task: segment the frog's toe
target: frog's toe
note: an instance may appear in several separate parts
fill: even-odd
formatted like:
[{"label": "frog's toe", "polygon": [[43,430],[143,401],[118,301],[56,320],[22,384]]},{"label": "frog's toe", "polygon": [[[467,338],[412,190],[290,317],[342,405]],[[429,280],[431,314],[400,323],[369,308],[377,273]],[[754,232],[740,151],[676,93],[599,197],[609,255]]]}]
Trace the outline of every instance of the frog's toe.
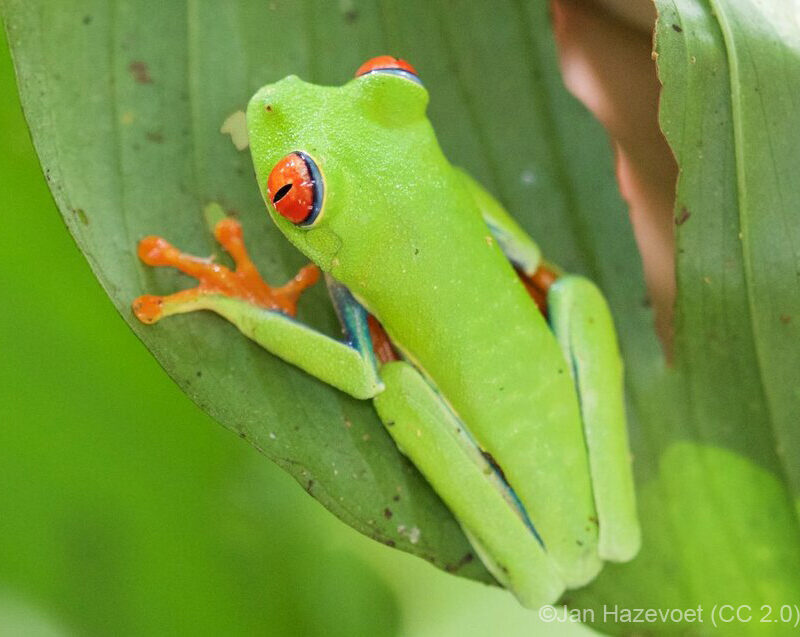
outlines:
[{"label": "frog's toe", "polygon": [[177,249],[164,239],[157,236],[148,236],[139,241],[137,253],[141,261],[148,265],[154,266],[171,265],[178,253]]},{"label": "frog's toe", "polygon": [[142,322],[148,324],[152,324],[158,321],[162,315],[163,298],[155,295],[142,295],[134,300],[132,304],[132,309],[136,317]]},{"label": "frog's toe", "polygon": [[215,238],[233,258],[235,266],[233,270],[210,259],[184,253],[161,237],[148,235],[139,242],[137,254],[144,263],[151,266],[170,266],[200,281],[197,287],[166,296],[143,295],[133,302],[133,312],[142,322],[151,324],[170,314],[183,313],[201,309],[215,309],[215,299],[232,298],[260,308],[277,311],[292,316],[296,313],[296,304],[302,292],[319,279],[319,269],[313,265],[304,266],[292,280],[280,287],[272,287],[262,278],[245,247],[242,228],[239,222],[230,218],[219,220],[214,229]]},{"label": "frog's toe", "polygon": [[173,294],[164,296],[152,295],[143,295],[134,300],[132,304],[132,309],[137,318],[144,323],[149,324],[155,323],[166,316],[203,309],[209,304],[207,297],[211,297],[213,293],[198,286],[190,289],[183,290]]}]

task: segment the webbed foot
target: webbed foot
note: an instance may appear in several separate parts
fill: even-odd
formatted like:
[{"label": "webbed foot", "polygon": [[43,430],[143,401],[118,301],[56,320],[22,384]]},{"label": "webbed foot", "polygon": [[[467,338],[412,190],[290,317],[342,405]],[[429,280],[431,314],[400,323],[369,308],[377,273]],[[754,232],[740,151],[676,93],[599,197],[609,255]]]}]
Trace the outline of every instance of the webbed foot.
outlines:
[{"label": "webbed foot", "polygon": [[238,299],[265,309],[279,311],[290,316],[295,316],[297,301],[303,291],[319,279],[319,269],[313,264],[303,267],[294,278],[283,286],[272,287],[263,280],[245,248],[241,223],[231,218],[224,218],[214,226],[215,238],[234,260],[235,266],[233,270],[212,260],[183,253],[163,238],[155,236],[148,236],[141,240],[138,247],[139,258],[145,263],[152,266],[171,266],[200,281],[196,287],[165,296],[143,295],[134,300],[132,305],[135,315],[144,323],[153,324],[165,316],[204,308],[203,304],[198,302],[202,297],[219,296]]}]

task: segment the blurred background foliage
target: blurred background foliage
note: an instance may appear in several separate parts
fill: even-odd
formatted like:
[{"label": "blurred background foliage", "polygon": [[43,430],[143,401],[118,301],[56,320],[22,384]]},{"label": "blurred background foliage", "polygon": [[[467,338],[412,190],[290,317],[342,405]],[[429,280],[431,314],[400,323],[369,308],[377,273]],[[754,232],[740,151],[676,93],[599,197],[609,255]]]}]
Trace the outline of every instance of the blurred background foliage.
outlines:
[{"label": "blurred background foliage", "polygon": [[448,575],[414,557],[380,545],[350,530],[308,496],[289,476],[201,412],[168,378],[118,315],[66,231],[43,178],[21,113],[5,38],[0,29],[0,201],[5,222],[0,238],[3,261],[0,283],[5,306],[0,321],[0,635],[379,635],[586,634],[586,628],[552,625],[542,629],[534,612],[521,610],[512,597],[498,589]]}]

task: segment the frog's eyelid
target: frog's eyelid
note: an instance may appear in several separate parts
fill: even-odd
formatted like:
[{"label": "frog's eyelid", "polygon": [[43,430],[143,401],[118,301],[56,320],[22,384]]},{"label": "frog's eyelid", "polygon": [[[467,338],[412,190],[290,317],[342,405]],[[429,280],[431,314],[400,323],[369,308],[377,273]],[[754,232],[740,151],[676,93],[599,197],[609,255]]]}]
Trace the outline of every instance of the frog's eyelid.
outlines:
[{"label": "frog's eyelid", "polygon": [[396,68],[375,68],[360,75],[357,77],[364,77],[373,74],[385,74],[397,76],[414,82],[419,85],[424,87],[424,85],[420,78],[412,72]]},{"label": "frog's eyelid", "polygon": [[298,156],[304,161],[310,175],[313,186],[313,203],[311,212],[307,218],[297,225],[304,227],[312,226],[318,219],[322,210],[324,201],[324,180],[315,160],[306,153],[302,151],[295,151]]},{"label": "frog's eyelid", "polygon": [[381,55],[368,60],[357,69],[355,75],[357,78],[376,73],[380,73],[394,75],[411,81],[421,86],[424,86],[415,67],[405,60],[389,55]]}]

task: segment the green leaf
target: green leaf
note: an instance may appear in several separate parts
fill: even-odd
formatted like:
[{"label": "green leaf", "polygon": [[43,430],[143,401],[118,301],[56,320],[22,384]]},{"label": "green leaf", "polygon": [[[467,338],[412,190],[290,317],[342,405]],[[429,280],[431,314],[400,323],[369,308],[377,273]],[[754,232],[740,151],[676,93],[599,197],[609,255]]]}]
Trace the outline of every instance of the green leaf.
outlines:
[{"label": "green leaf", "polygon": [[[792,218],[800,206],[800,187],[793,174],[797,165],[799,42],[790,9],[736,1],[674,0],[659,0],[658,66],[663,85],[661,123],[682,170],[677,192],[678,284],[674,361],[666,365],[645,306],[640,259],[617,191],[606,134],[561,86],[545,3],[517,0],[489,3],[436,0],[261,2],[84,2],[32,8],[21,0],[2,0],[25,109],[48,180],[68,226],[121,313],[174,379],[204,409],[280,464],[330,510],[360,531],[463,575],[487,580],[451,515],[386,437],[369,404],[356,403],[263,352],[215,316],[180,316],[150,328],[139,325],[129,311],[130,300],[144,292],[166,293],[185,283],[177,274],[144,268],[135,257],[136,239],[157,233],[200,255],[216,250],[201,211],[207,203],[218,202],[241,217],[254,257],[269,281],[283,282],[304,262],[268,222],[248,161],[218,129],[258,87],[292,73],[318,83],[341,84],[368,57],[389,51],[412,60],[431,90],[430,115],[448,157],[469,170],[499,196],[552,257],[569,270],[587,273],[603,287],[615,312],[626,362],[631,425],[644,534],[643,553],[630,565],[609,566],[592,586],[570,596],[571,603],[597,610],[594,623],[603,624],[602,604],[648,607],[775,603],[800,599],[800,539],[796,511],[800,474],[800,375],[797,364],[800,339],[800,226]],[[324,292],[317,289],[301,306],[300,319],[334,335],[338,327]]]},{"label": "green leaf", "polygon": [[[800,229],[795,217],[800,205],[800,189],[793,174],[800,158],[795,136],[800,127],[796,88],[800,79],[800,47],[790,8],[745,1],[659,0],[656,39],[657,64],[662,87],[660,123],[680,167],[675,206],[678,296],[676,306],[674,362],[670,368],[659,362],[645,367],[638,357],[628,358],[628,375],[644,375],[643,385],[631,378],[639,425],[634,432],[640,510],[645,527],[643,552],[632,564],[608,568],[592,586],[572,601],[595,609],[598,623],[615,632],[626,632],[625,625],[602,621],[602,605],[610,600],[623,607],[705,608],[705,623],[686,624],[684,630],[706,632],[715,604],[746,604],[775,620],[781,604],[793,604],[800,594],[800,534],[797,521],[800,405],[799,273]],[[735,623],[726,626],[731,635],[788,629],[787,624]],[[676,631],[675,623],[666,623],[665,632]]]},{"label": "green leaf", "polygon": [[[545,8],[537,3],[506,3],[493,7],[463,1],[454,12],[448,3],[294,2],[240,1],[219,6],[196,2],[86,2],[32,8],[21,1],[7,0],[3,9],[26,113],[48,181],[69,228],[120,312],[177,383],[204,409],[289,471],[308,491],[344,521],[372,537],[427,558],[442,568],[480,579],[489,579],[449,512],[389,440],[368,403],[358,403],[268,355],[215,316],[179,316],[150,328],[137,323],[130,311],[131,300],[143,292],[167,293],[186,283],[178,274],[144,267],[134,253],[139,237],[158,233],[197,255],[216,251],[201,210],[212,201],[241,217],[255,259],[268,280],[279,283],[292,276],[304,260],[267,220],[247,154],[238,152],[220,127],[262,85],[292,73],[319,83],[343,83],[366,58],[391,50],[413,60],[432,90],[431,114],[447,154],[489,185],[512,209],[523,213],[530,229],[567,268],[611,275],[627,268],[631,290],[615,290],[616,298],[638,309],[641,292],[638,259],[616,190],[603,132],[561,86]],[[298,318],[332,335],[339,330],[327,297],[320,288],[303,301]],[[587,247],[596,210],[607,210],[604,235],[616,246],[616,262],[596,263]],[[520,124],[509,128],[506,116]]]}]

